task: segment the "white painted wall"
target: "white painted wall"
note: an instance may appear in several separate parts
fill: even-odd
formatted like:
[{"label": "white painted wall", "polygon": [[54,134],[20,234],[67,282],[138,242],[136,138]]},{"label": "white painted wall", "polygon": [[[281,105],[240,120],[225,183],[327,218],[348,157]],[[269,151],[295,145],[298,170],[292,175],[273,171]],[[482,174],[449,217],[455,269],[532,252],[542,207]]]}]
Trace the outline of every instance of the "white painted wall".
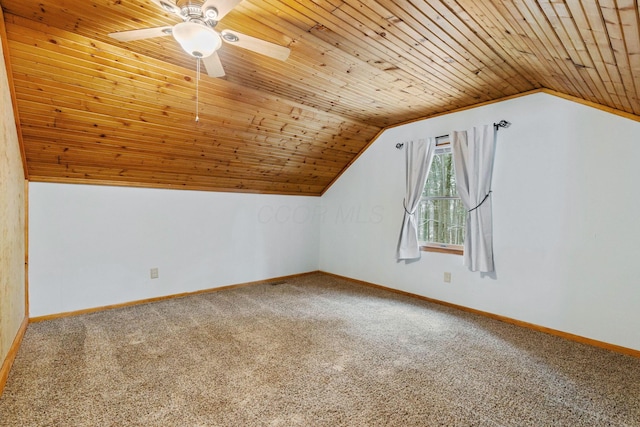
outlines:
[{"label": "white painted wall", "polygon": [[[241,194],[57,184],[31,183],[29,192],[30,316],[40,316],[253,281],[318,270],[320,198],[309,197]],[[150,279],[151,267],[159,268],[159,279]]]},{"label": "white painted wall", "polygon": [[[640,232],[640,123],[549,95],[540,93],[426,120],[386,130],[322,197],[323,215],[320,254],[321,270],[505,316],[610,343],[640,350],[640,271],[638,267]],[[397,263],[394,258],[403,210],[404,182],[404,152],[394,148],[396,143],[415,138],[440,135],[501,119],[512,121],[511,128],[499,130],[493,184],[495,275],[485,276],[470,272],[462,264],[462,256],[424,252],[419,262]],[[443,283],[443,272],[452,272],[452,284]]]}]

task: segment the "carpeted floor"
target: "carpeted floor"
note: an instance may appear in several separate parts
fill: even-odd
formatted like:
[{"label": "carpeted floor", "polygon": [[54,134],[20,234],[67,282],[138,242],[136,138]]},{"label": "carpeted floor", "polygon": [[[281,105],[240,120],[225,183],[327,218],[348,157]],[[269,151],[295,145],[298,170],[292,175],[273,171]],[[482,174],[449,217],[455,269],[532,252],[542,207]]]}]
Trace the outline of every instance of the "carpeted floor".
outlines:
[{"label": "carpeted floor", "polygon": [[396,426],[640,426],[640,359],[624,356],[467,313],[318,274],[293,279],[279,284],[265,284],[45,322],[30,325],[0,401],[0,426],[12,426]]}]

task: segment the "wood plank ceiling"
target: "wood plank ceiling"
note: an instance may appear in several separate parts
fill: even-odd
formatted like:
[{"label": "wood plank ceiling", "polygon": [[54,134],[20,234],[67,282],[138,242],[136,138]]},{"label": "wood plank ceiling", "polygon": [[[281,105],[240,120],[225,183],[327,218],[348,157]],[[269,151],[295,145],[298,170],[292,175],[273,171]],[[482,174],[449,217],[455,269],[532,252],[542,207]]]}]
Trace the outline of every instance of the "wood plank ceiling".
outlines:
[{"label": "wood plank ceiling", "polygon": [[110,32],[175,24],[180,20],[147,0],[1,0],[29,177],[33,181],[76,182],[227,191],[320,195],[379,131],[387,126],[541,88],[550,89],[631,114],[640,115],[640,45],[638,1],[625,0],[244,0],[222,19],[215,30],[232,29],[291,48],[291,55],[285,63],[226,44],[218,52],[226,71],[226,78],[202,77],[199,83],[199,122],[195,122],[195,61],[170,37],[123,43],[106,36]]}]

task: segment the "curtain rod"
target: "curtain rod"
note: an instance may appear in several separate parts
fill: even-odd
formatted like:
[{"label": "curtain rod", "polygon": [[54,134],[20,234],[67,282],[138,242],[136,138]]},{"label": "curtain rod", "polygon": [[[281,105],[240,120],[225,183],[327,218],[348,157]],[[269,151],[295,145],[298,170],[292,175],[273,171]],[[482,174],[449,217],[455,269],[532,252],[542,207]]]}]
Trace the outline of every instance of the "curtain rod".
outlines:
[{"label": "curtain rod", "polygon": [[[497,131],[501,128],[508,128],[511,124],[512,123],[505,120],[501,120],[497,123],[493,124],[495,130]],[[398,149],[402,149],[404,145],[404,143],[397,143],[395,147]],[[449,134],[444,134],[446,135],[437,136],[435,140],[449,137]]]}]

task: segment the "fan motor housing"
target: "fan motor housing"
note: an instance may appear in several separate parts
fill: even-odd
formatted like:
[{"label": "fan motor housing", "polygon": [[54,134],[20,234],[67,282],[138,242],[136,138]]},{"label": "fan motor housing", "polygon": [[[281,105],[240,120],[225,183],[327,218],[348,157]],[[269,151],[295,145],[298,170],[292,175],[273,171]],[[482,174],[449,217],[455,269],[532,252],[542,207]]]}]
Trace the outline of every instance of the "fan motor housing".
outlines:
[{"label": "fan motor housing", "polygon": [[[194,21],[205,24],[210,27],[215,27],[218,21],[207,16],[202,8],[204,1],[200,0],[176,0],[176,5],[180,10],[179,15],[186,21]],[[216,13],[217,16],[217,10]]]},{"label": "fan motor housing", "polygon": [[203,1],[193,0],[179,0],[175,3],[180,9],[180,13],[183,17],[187,18],[198,17],[202,17],[203,14],[202,9]]}]

